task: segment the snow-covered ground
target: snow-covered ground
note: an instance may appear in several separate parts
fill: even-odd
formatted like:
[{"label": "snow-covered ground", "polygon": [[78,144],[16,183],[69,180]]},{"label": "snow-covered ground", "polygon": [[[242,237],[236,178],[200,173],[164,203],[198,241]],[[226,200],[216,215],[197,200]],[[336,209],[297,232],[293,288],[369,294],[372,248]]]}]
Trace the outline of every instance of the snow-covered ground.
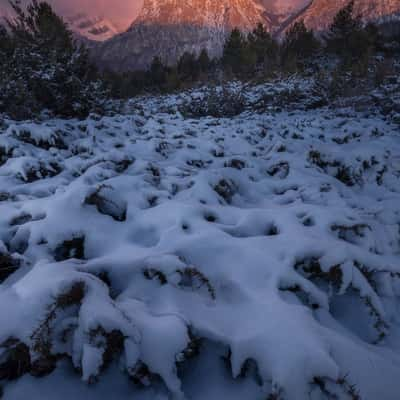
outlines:
[{"label": "snow-covered ground", "polygon": [[84,121],[51,120],[39,124],[4,121],[0,134],[0,374],[4,399],[191,399],[195,400],[338,399],[398,400],[400,385],[400,128],[382,117],[358,113],[349,109],[285,110],[260,113],[248,112],[230,119],[214,118],[188,119],[177,113],[162,113],[159,105],[172,100],[142,100],[140,113],[136,103],[131,114],[89,118]]}]

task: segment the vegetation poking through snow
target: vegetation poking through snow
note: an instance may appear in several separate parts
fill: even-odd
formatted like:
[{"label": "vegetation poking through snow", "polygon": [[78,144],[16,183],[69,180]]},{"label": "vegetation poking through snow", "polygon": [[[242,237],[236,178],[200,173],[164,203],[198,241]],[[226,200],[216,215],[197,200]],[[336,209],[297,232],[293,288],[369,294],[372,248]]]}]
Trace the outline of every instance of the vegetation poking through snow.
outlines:
[{"label": "vegetation poking through snow", "polygon": [[[286,110],[270,107],[270,113],[261,113],[258,99],[296,87],[305,92],[313,85],[312,81],[287,81],[279,84],[239,88],[247,104],[244,112],[232,118],[201,117],[193,119],[171,109],[185,99],[201,98],[206,92],[147,98],[126,104],[129,114],[110,117],[92,116],[83,121],[50,120],[40,123],[6,121],[0,136],[3,160],[0,170],[1,199],[0,204],[0,376],[6,392],[13,389],[8,380],[23,379],[29,374],[51,380],[66,359],[94,389],[117,365],[134,383],[132,390],[139,399],[149,390],[197,399],[237,388],[244,398],[304,399],[311,394],[316,398],[373,399],[377,390],[388,399],[396,399],[398,388],[393,382],[398,373],[398,320],[396,316],[400,284],[399,190],[400,164],[397,126],[384,116],[366,116],[349,108],[304,110],[289,103]],[[45,173],[40,166],[58,165],[57,173]],[[206,385],[202,379],[212,376],[216,378]],[[41,162],[35,165],[32,151]]]}]

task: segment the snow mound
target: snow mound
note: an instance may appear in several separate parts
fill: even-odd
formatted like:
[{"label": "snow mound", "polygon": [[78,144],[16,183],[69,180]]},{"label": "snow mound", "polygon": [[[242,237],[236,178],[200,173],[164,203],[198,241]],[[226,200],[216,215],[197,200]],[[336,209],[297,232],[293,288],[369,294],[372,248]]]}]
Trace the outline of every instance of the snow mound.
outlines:
[{"label": "snow mound", "polygon": [[[117,367],[133,382],[129,390],[139,398],[210,399],[398,399],[400,359],[400,134],[397,127],[378,117],[370,117],[348,110],[318,110],[262,113],[246,112],[233,118],[185,118],[179,113],[162,113],[151,99],[143,100],[142,112],[76,121],[53,120],[42,124],[6,122],[8,126],[0,135],[0,379],[4,383],[5,398],[18,398],[14,378],[29,386],[26,375],[58,377],[71,364],[84,381],[97,386]],[[76,378],[65,372],[72,385]]]}]

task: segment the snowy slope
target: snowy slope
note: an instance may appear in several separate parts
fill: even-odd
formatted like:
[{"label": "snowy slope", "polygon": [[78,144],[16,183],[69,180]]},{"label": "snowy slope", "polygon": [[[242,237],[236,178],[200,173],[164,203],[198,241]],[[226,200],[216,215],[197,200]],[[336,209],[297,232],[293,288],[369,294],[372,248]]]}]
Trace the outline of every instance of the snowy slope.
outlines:
[{"label": "snowy slope", "polygon": [[[191,399],[195,400],[324,399],[398,400],[400,368],[400,128],[378,115],[358,113],[350,109],[276,110],[260,114],[250,111],[230,119],[207,118],[189,119],[173,109],[190,95],[140,99],[127,106],[127,114],[76,121],[53,120],[41,123],[3,122],[0,135],[0,375],[5,400],[31,399]],[[245,94],[252,102],[272,88],[260,87]],[[201,90],[189,96],[202,98]]]}]

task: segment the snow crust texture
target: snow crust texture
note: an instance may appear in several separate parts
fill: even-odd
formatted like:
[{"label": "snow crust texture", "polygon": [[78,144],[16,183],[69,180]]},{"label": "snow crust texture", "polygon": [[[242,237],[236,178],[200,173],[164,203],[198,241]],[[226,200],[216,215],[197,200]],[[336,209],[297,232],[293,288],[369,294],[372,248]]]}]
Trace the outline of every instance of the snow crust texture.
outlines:
[{"label": "snow crust texture", "polygon": [[128,114],[74,121],[53,120],[41,123],[5,121],[0,136],[0,370],[6,399],[18,399],[18,388],[41,385],[41,380],[32,381],[30,375],[79,384],[80,376],[95,391],[103,378],[123,382],[117,375],[126,376],[126,398],[155,399],[398,399],[400,368],[400,128],[376,116],[362,115],[348,109],[257,113],[248,112],[233,118],[186,119],[178,112],[163,112],[158,105],[176,102],[174,98],[145,99]]}]

